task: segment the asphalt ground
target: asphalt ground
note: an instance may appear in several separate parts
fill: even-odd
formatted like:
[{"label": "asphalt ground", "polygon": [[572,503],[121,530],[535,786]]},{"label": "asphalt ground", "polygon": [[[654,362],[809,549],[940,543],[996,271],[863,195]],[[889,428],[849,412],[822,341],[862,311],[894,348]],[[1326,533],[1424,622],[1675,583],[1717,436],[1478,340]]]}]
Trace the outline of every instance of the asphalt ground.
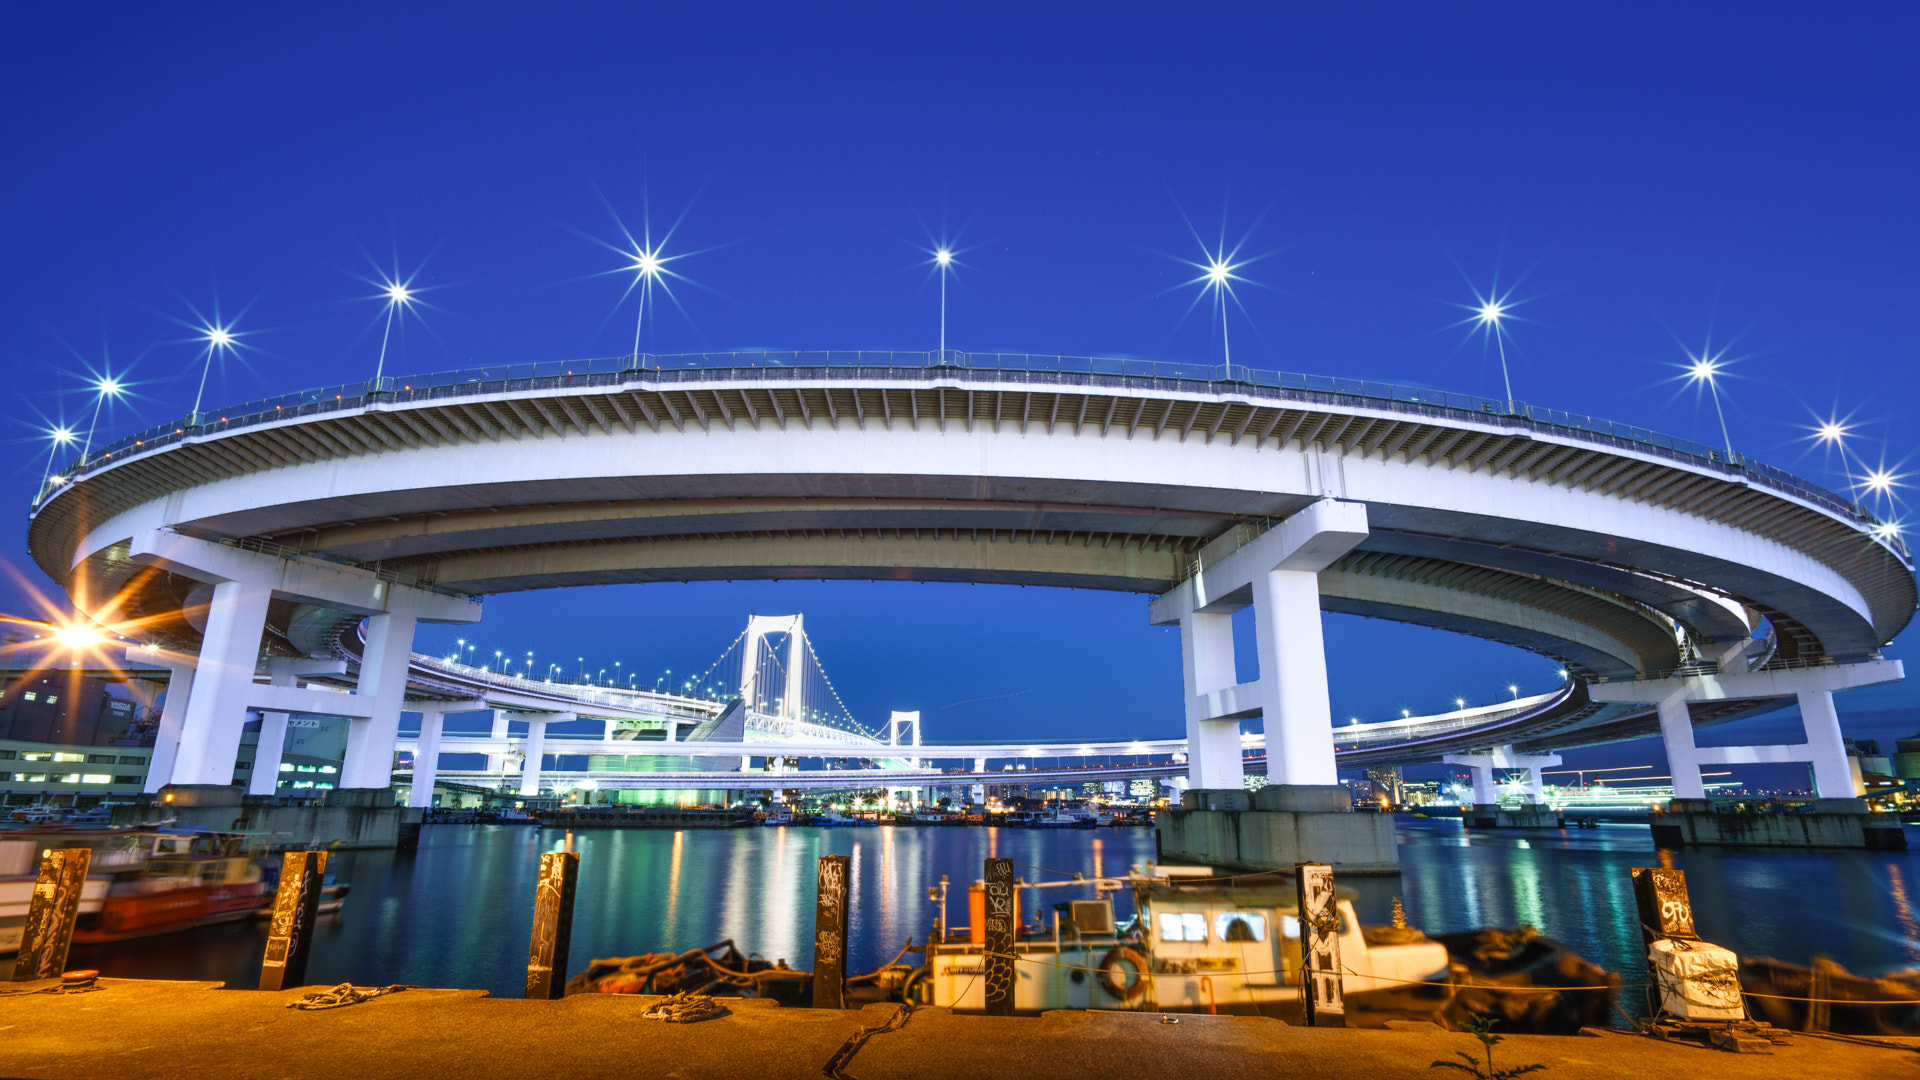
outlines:
[{"label": "asphalt ground", "polygon": [[[225,1080],[368,1080],[601,1077],[889,1080],[895,1078],[1014,1077],[1053,1080],[1145,1078],[1364,1078],[1461,1075],[1429,1066],[1479,1045],[1469,1036],[1422,1025],[1399,1025],[1397,1030],[1311,1030],[1264,1018],[1188,1015],[1168,1024],[1157,1014],[1064,1011],[1017,1019],[954,1015],[949,1010],[878,1005],[847,1012],[784,1008],[765,1000],[723,1000],[729,1015],[689,1025],[642,1019],[652,996],[581,995],[550,1002],[488,997],[483,991],[413,989],[330,1011],[300,1011],[285,1007],[311,988],[269,993],[223,990],[217,983],[103,979],[97,993],[21,994],[52,983],[0,984],[0,1076],[22,1080]],[[1544,1063],[1546,1079],[1623,1076],[1656,1080],[1842,1080],[1920,1077],[1920,1039],[1893,1048],[1801,1036],[1767,1054],[1744,1055],[1666,1042],[1631,1033],[1609,1032],[1576,1037],[1510,1036],[1496,1048],[1495,1068]]]}]

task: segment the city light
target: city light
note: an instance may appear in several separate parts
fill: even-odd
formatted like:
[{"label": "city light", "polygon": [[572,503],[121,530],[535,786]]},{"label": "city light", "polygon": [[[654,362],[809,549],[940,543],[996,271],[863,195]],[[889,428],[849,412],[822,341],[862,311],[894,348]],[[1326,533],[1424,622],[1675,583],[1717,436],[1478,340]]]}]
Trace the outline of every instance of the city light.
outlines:
[{"label": "city light", "polygon": [[939,352],[940,362],[944,363],[946,355],[947,289],[947,281],[953,261],[953,253],[950,248],[943,246],[934,251],[933,260],[937,267],[940,279],[940,301]]},{"label": "city light", "polygon": [[59,628],[54,634],[55,640],[65,648],[77,650],[99,646],[106,640],[105,635],[89,627],[78,625],[70,625]]},{"label": "city light", "polygon": [[1734,455],[1718,390],[1718,378],[1726,366],[1718,355],[1704,355],[1689,358],[1688,377],[1690,381],[1706,385],[1711,394],[1721,429],[1728,462],[1732,462]]},{"label": "city light", "polygon": [[1476,296],[1476,302],[1467,309],[1473,313],[1471,321],[1494,340],[1502,374],[1504,394],[1508,413],[1512,415],[1516,410],[1508,361],[1504,351],[1506,332],[1503,325],[1515,305],[1510,302],[1510,294],[1495,294]]},{"label": "city light", "polygon": [[384,375],[384,365],[395,315],[410,305],[415,295],[408,282],[394,278],[383,281],[381,285],[386,304],[386,316],[380,352],[376,368],[375,387],[377,390]]},{"label": "city light", "polygon": [[218,352],[237,350],[237,335],[230,326],[211,323],[201,327],[201,339],[205,344],[205,357],[202,376],[197,389],[195,401],[190,414],[197,424],[211,367]]},{"label": "city light", "polygon": [[1221,323],[1223,364],[1231,364],[1230,342],[1227,323],[1227,301],[1233,293],[1232,282],[1246,280],[1235,273],[1246,264],[1232,261],[1232,254],[1223,250],[1207,251],[1203,250],[1207,261],[1192,264],[1202,271],[1201,276],[1188,282],[1202,284],[1202,297],[1209,291],[1215,294]]}]

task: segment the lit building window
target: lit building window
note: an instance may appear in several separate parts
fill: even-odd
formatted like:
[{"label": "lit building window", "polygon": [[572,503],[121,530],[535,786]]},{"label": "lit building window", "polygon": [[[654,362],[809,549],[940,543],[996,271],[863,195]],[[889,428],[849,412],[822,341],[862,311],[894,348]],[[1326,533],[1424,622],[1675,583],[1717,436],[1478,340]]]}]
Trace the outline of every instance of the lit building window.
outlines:
[{"label": "lit building window", "polygon": [[107,784],[112,783],[112,777],[108,774],[83,774],[80,778],[80,782],[91,784]]},{"label": "lit building window", "polygon": [[293,764],[284,762],[279,765],[279,772],[293,772],[295,768]]}]

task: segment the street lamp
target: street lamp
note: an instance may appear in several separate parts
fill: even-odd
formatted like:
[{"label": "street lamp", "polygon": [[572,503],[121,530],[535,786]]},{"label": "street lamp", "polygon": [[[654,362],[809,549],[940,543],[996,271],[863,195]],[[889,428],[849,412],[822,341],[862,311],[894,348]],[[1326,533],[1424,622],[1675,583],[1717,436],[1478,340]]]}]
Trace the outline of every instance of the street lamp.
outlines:
[{"label": "street lamp", "polygon": [[947,281],[953,258],[952,251],[944,246],[934,252],[934,261],[937,265],[940,278],[940,304],[939,362],[944,363],[946,350],[947,290]]},{"label": "street lamp", "polygon": [[1704,356],[1692,358],[1688,372],[1689,380],[1698,383],[1704,383],[1711,392],[1722,433],[1727,456],[1727,463],[1731,464],[1733,456],[1730,438],[1717,388],[1717,376],[1723,369],[1719,356]]},{"label": "street lamp", "polygon": [[1482,301],[1476,311],[1476,319],[1496,340],[1501,367],[1508,414],[1514,413],[1514,400],[1507,360],[1504,350],[1504,333],[1500,324],[1507,312],[1507,307],[1501,298],[1490,298]]},{"label": "street lamp", "polygon": [[380,354],[376,370],[375,389],[379,389],[384,372],[384,363],[395,313],[410,304],[413,294],[405,282],[396,280],[383,283],[383,293],[387,306],[387,311]]},{"label": "street lamp", "polygon": [[202,374],[191,415],[191,423],[197,424],[212,361],[217,351],[234,349],[236,337],[229,326],[216,325],[205,326],[202,331],[202,339],[206,344],[206,356]]},{"label": "street lamp", "polygon": [[1230,254],[1222,250],[1218,252],[1206,252],[1207,263],[1197,265],[1203,272],[1201,277],[1193,280],[1202,284],[1203,290],[1211,290],[1217,294],[1222,333],[1223,363],[1231,366],[1230,344],[1227,323],[1227,300],[1232,291],[1231,282],[1242,279],[1234,273],[1241,265],[1230,261]]},{"label": "street lamp", "polygon": [[60,426],[50,430],[48,434],[51,441],[49,456],[47,465],[43,475],[42,487],[44,488],[53,473],[52,465],[61,447],[69,445],[76,437],[72,430],[64,426]]}]

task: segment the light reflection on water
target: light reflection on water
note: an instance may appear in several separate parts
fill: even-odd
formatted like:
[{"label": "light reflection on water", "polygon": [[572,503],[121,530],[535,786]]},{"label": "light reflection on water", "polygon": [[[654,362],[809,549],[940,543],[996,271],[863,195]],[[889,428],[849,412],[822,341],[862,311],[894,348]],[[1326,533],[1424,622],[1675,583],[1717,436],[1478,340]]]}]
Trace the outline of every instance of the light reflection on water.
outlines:
[{"label": "light reflection on water", "polygon": [[[1634,982],[1644,979],[1629,868],[1668,864],[1687,871],[1701,935],[1740,952],[1802,962],[1820,952],[1863,974],[1920,966],[1920,926],[1909,885],[1920,872],[1920,853],[1716,851],[1655,852],[1645,826],[1605,825],[1596,830],[1463,831],[1456,820],[1401,818],[1401,876],[1349,879],[1363,922],[1387,922],[1397,895],[1413,924],[1435,933],[1529,923]],[[1058,879],[1044,872],[1120,873],[1155,856],[1152,830],[1047,831],[937,827],[875,829],[591,830],[574,834],[581,861],[571,957],[575,972],[590,958],[697,948],[731,936],[743,950],[810,966],[814,859],[823,854],[851,855],[850,970],[869,970],[890,959],[908,936],[923,942],[936,910],[925,889],[949,876],[951,921],[967,922],[966,890],[987,857],[1011,857],[1022,877]],[[344,915],[321,921],[307,981],[480,988],[511,997],[521,993],[538,855],[564,843],[559,831],[503,826],[436,826],[426,829],[418,853],[346,852],[335,857],[339,878],[354,887]],[[76,946],[69,964],[117,975],[256,983],[265,925],[257,921],[108,946]],[[1046,890],[1044,904],[1092,896],[1090,889]],[[1029,897],[1023,907],[1030,924],[1038,905]],[[1117,915],[1132,913],[1123,893]]]}]

